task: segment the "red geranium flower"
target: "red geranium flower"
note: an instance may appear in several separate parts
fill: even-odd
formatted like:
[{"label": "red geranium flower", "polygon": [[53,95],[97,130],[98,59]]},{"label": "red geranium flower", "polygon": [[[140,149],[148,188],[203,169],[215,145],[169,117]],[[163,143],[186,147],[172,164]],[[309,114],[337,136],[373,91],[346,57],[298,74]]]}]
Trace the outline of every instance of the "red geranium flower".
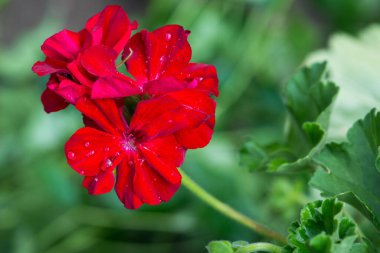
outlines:
[{"label": "red geranium flower", "polygon": [[[127,14],[119,6],[110,6],[88,20],[85,28],[79,32],[64,30],[47,39],[41,47],[46,57],[45,61],[36,63],[32,70],[41,76],[51,74],[46,88],[41,97],[46,112],[59,111],[71,103],[82,113],[85,127],[78,130],[66,143],[65,150],[68,163],[75,171],[84,176],[83,186],[87,188],[90,194],[100,194],[108,192],[115,186],[116,193],[127,208],[136,209],[144,203],[155,205],[170,199],[180,185],[181,177],[177,169],[182,163],[187,149],[198,148],[207,145],[212,137],[215,121],[215,102],[211,95],[218,96],[218,80],[216,70],[212,65],[191,63],[191,48],[187,40],[189,32],[177,25],[165,26],[152,32],[144,30],[136,34],[130,39],[131,31],[136,28],[136,23],[131,24]],[[124,48],[123,59],[132,78],[119,72],[116,65],[116,60]],[[128,102],[133,99],[132,107]]]},{"label": "red geranium flower", "polygon": [[43,44],[41,48],[46,57],[45,61],[35,63],[32,70],[40,76],[51,74],[51,80],[41,98],[46,112],[53,112],[64,108],[70,103],[75,104],[78,98],[89,93],[93,82],[95,81],[95,77],[88,73],[82,65],[81,58],[81,54],[85,51],[100,45],[113,51],[119,54],[122,50],[129,39],[132,30],[137,28],[137,23],[131,23],[125,11],[119,6],[108,6],[101,12],[92,17],[87,21],[85,29],[78,32],[66,30],[61,31],[47,39]]},{"label": "red geranium flower", "polygon": [[117,72],[116,68],[112,65],[105,65],[104,62],[105,57],[111,62],[115,61],[117,54],[110,52],[106,52],[104,48],[99,47],[85,56],[87,68],[91,73],[100,77],[94,84],[91,94],[92,98],[115,98],[128,96],[135,92],[137,86],[142,94],[157,95],[172,91],[188,88],[194,88],[207,91],[211,94],[218,95],[218,80],[215,66],[196,63],[190,63],[191,55],[191,48],[188,42],[187,38],[190,32],[185,30],[180,25],[168,25],[151,32],[144,30],[134,35],[126,46],[122,58],[127,59],[126,64],[127,70],[136,80],[128,78]]},{"label": "red geranium flower", "polygon": [[[128,96],[136,94],[147,94],[154,97],[169,92],[187,88],[191,88],[204,91],[210,94],[218,96],[218,80],[215,66],[195,63],[190,63],[191,55],[191,48],[187,39],[189,32],[177,25],[168,25],[151,32],[144,30],[134,35],[128,43],[124,52],[123,57],[128,59],[126,62],[127,69],[131,75],[136,79],[134,80],[119,73],[114,66],[110,64],[105,65],[104,62],[114,62],[117,56],[107,51],[103,48],[97,47],[93,52],[86,54],[84,65],[93,74],[99,76],[92,88],[92,98],[116,98]],[[181,145],[187,148],[198,148],[203,147],[208,144],[212,136],[215,120],[214,114],[209,119],[197,128],[190,128],[179,131],[176,135]],[[108,55],[108,61],[102,60],[107,58]]]},{"label": "red geranium flower", "polygon": [[179,187],[181,180],[177,167],[182,164],[186,150],[180,143],[173,133],[186,128],[199,126],[215,113],[215,102],[208,97],[205,92],[187,89],[182,91],[172,92],[159,97],[139,102],[128,126],[124,120],[121,112],[114,100],[106,99],[92,100],[85,97],[78,100],[76,108],[96,123],[95,127],[85,127],[78,130],[69,140],[66,144],[65,149],[68,163],[73,169],[85,177],[83,184],[91,194],[101,194],[110,191],[114,185],[114,169],[117,165],[116,175],[117,179],[115,189],[119,198],[127,208],[134,209],[144,203],[155,205],[169,200]]}]

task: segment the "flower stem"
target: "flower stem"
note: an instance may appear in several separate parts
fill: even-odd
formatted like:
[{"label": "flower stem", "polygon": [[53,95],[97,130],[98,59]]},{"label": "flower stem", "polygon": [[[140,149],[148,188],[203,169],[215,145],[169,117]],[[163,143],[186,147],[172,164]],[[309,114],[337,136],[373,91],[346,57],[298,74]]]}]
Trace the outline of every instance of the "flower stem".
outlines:
[{"label": "flower stem", "polygon": [[243,247],[236,251],[236,253],[249,253],[261,251],[272,253],[281,253],[282,248],[276,245],[269,243],[259,242],[261,243],[254,243]]},{"label": "flower stem", "polygon": [[226,216],[236,221],[249,228],[257,233],[280,242],[286,244],[286,240],[283,236],[276,232],[262,225],[237,211],[228,205],[222,202],[211,195],[202,188],[191,179],[183,170],[179,169],[182,176],[182,184],[190,191],[199,198],[212,207]]}]

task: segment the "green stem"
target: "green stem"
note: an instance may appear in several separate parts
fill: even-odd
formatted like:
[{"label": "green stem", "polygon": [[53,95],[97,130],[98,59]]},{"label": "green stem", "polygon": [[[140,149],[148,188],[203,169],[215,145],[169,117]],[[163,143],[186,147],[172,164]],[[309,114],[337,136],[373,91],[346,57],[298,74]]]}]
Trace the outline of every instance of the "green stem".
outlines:
[{"label": "green stem", "polygon": [[228,205],[222,202],[211,195],[202,188],[191,179],[183,170],[179,169],[182,176],[182,184],[190,191],[199,198],[212,207],[226,216],[236,221],[249,228],[257,233],[267,237],[271,238],[280,242],[286,244],[286,240],[283,236],[276,232],[262,225],[237,211]]},{"label": "green stem", "polygon": [[250,253],[254,252],[261,251],[272,253],[281,253],[282,249],[282,248],[276,245],[268,243],[260,242],[261,243],[256,243],[250,244],[239,249],[236,253]]}]

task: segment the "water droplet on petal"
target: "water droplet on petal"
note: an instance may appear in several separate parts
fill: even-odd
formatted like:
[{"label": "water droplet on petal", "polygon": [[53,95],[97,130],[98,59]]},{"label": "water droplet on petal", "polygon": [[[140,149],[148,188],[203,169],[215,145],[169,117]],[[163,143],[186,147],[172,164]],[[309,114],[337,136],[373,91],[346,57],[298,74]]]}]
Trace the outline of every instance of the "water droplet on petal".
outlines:
[{"label": "water droplet on petal", "polygon": [[166,33],[165,36],[165,40],[168,41],[171,39],[172,35],[170,33]]},{"label": "water droplet on petal", "polygon": [[103,171],[105,169],[106,169],[110,168],[113,164],[112,160],[108,158],[106,158],[103,163],[102,166]]},{"label": "water droplet on petal", "polygon": [[111,149],[110,148],[106,146],[104,149],[105,152],[107,152]]},{"label": "water droplet on petal", "polygon": [[71,151],[67,153],[67,158],[71,160],[74,160],[76,157],[74,152]]},{"label": "water droplet on petal", "polygon": [[79,173],[82,175],[86,174],[85,173],[84,169],[83,171],[82,169]]},{"label": "water droplet on petal", "polygon": [[87,149],[90,145],[90,142],[87,141],[87,143],[86,141],[84,145]]},{"label": "water droplet on petal", "polygon": [[134,162],[130,161],[127,163],[131,166],[134,164],[132,163]]},{"label": "water droplet on petal", "polygon": [[116,158],[118,156],[120,156],[120,152],[116,152],[115,154]]},{"label": "water droplet on petal", "polygon": [[95,183],[96,182],[99,180],[96,176],[94,179]]},{"label": "water droplet on petal", "polygon": [[85,155],[88,157],[90,157],[94,155],[96,153],[94,152],[96,151],[92,150]]},{"label": "water droplet on petal", "polygon": [[163,63],[166,59],[166,57],[165,56],[161,56],[160,58],[160,62]]},{"label": "water droplet on petal", "polygon": [[203,81],[203,77],[199,77],[198,80],[198,81],[202,82],[200,81]]}]

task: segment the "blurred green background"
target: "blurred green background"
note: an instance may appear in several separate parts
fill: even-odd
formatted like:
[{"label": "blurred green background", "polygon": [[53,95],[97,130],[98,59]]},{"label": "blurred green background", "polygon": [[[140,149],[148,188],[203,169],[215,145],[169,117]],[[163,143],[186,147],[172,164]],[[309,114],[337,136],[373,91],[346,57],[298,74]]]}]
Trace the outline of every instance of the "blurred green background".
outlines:
[{"label": "blurred green background", "polygon": [[75,0],[60,1],[56,0],[0,0],[0,252],[19,253],[46,252],[53,253],[96,252],[161,253],[183,253],[206,252],[205,245],[211,240],[219,239],[257,241],[263,238],[214,211],[182,187],[169,203],[154,207],[145,206],[136,211],[125,210],[114,193],[101,196],[89,196],[81,185],[81,178],[66,164],[63,149],[64,143],[81,124],[81,116],[72,109],[49,115],[45,114],[39,99],[46,80],[37,77],[31,71],[32,63],[43,58],[39,47],[47,37],[64,28],[80,30],[88,18],[108,4],[121,4],[133,19],[137,19],[141,28],[154,29],[166,24],[178,23],[191,31],[190,41],[193,51],[193,61],[213,64],[218,68],[221,94],[218,99],[217,124],[213,140],[207,148],[188,152],[183,168],[197,182],[211,193],[240,211],[284,234],[290,223],[297,218],[300,208],[308,201],[318,198],[320,194],[307,186],[308,175],[275,175],[260,173],[250,173],[238,164],[238,152],[244,141],[251,137],[262,143],[268,143],[280,136],[285,113],[281,95],[284,83],[312,51],[327,47],[330,36],[338,31],[355,35],[370,24],[380,21],[380,1],[376,0],[184,0],[127,0],[123,1]]}]

